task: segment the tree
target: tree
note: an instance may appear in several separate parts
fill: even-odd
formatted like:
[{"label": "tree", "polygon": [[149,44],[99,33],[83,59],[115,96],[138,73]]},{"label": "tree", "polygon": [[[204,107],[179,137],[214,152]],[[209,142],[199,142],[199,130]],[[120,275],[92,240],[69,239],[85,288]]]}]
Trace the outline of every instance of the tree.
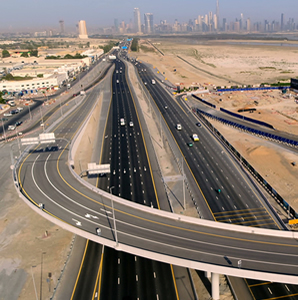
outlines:
[{"label": "tree", "polygon": [[21,57],[28,57],[28,52],[23,52],[21,55]]},{"label": "tree", "polygon": [[31,50],[30,56],[33,56],[38,57],[38,51],[36,48],[35,50]]},{"label": "tree", "polygon": [[4,49],[2,52],[2,56],[3,58],[10,57],[10,55],[8,51]]}]

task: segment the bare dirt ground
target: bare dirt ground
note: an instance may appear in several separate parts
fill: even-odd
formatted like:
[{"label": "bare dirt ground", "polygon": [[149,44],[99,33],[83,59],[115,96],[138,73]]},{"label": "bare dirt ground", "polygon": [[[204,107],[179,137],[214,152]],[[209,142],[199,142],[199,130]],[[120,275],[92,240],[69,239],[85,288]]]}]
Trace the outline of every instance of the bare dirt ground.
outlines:
[{"label": "bare dirt ground", "polygon": [[[172,83],[183,83],[186,87],[194,83],[208,83],[221,86],[228,86],[236,83],[240,84],[251,85],[263,83],[272,83],[298,77],[298,66],[297,59],[298,47],[292,46],[284,46],[266,45],[266,41],[259,45],[241,44],[232,44],[234,41],[211,41],[198,45],[199,40],[159,39],[151,39],[150,44],[145,40],[140,40],[140,50],[135,56],[158,67]],[[191,67],[177,57],[179,56],[195,66]],[[164,53],[164,57],[152,47],[151,44]],[[196,67],[207,72],[200,72]],[[245,41],[237,41],[237,43],[245,43]]]},{"label": "bare dirt ground", "polygon": [[[282,79],[287,79],[298,76],[298,66],[296,59],[298,47],[281,47],[265,45],[260,46],[242,45],[232,45],[222,42],[198,45],[161,40],[150,40],[152,44],[164,53],[164,57],[145,40],[140,40],[140,51],[131,55],[136,57],[140,60],[156,66],[161,73],[165,73],[164,76],[173,83],[183,82],[185,86],[190,86],[195,83],[200,84],[208,83],[216,86],[223,85],[230,85],[232,80],[241,81],[245,84],[259,84],[265,82],[275,82]],[[298,167],[290,164],[294,161],[298,163],[298,153],[287,150],[275,144],[238,131],[223,125],[218,122],[212,122],[219,130],[253,166],[256,170],[260,172],[277,191],[298,211],[298,190],[296,186],[298,174]],[[289,92],[284,96],[280,91],[257,92],[237,92],[220,94],[216,93],[205,95],[203,98],[219,106],[235,112],[242,108],[257,108],[254,113],[243,113],[244,115],[270,123],[278,130],[298,135],[298,106],[295,101],[294,95]],[[176,56],[182,56],[196,67],[204,69],[231,80],[224,80],[209,75],[182,61]]]}]

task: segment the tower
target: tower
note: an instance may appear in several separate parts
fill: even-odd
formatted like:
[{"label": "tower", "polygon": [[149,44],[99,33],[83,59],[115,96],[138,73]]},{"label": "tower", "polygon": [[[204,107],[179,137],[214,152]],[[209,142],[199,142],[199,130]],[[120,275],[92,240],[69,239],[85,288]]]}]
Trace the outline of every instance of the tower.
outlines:
[{"label": "tower", "polygon": [[216,7],[216,12],[217,24],[217,28],[220,29],[220,23],[219,8],[219,0],[217,0]]},{"label": "tower", "polygon": [[137,33],[141,33],[141,20],[139,8],[134,8],[134,31]]},{"label": "tower", "polygon": [[86,22],[84,20],[80,20],[78,23],[79,34],[79,38],[82,39],[88,39],[87,29],[86,26]]},{"label": "tower", "polygon": [[60,27],[60,35],[63,35],[64,33],[64,21],[62,20],[59,21]]},{"label": "tower", "polygon": [[148,33],[152,33],[153,31],[153,14],[151,13],[146,13],[144,14],[145,28],[145,32]]}]

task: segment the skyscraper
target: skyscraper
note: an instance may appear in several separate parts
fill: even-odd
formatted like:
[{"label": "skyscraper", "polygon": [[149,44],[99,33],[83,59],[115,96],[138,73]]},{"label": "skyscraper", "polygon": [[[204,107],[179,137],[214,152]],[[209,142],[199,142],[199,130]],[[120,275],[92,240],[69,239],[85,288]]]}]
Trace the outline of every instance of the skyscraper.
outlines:
[{"label": "skyscraper", "polygon": [[284,29],[284,15],[282,12],[281,17],[281,25],[280,26],[282,32]]},{"label": "skyscraper", "polygon": [[59,21],[60,27],[60,35],[63,35],[64,33],[64,21],[62,20]]},{"label": "skyscraper", "polygon": [[134,8],[134,31],[137,33],[141,33],[141,20],[139,8]]},{"label": "skyscraper", "polygon": [[216,6],[216,10],[217,24],[217,28],[220,29],[220,23],[219,8],[219,0],[217,0]]},{"label": "skyscraper", "polygon": [[151,13],[146,13],[144,14],[145,28],[145,33],[152,33],[153,31],[153,14]]},{"label": "skyscraper", "polygon": [[86,26],[86,22],[84,20],[80,20],[78,23],[79,34],[79,38],[82,39],[88,39],[87,29]]}]

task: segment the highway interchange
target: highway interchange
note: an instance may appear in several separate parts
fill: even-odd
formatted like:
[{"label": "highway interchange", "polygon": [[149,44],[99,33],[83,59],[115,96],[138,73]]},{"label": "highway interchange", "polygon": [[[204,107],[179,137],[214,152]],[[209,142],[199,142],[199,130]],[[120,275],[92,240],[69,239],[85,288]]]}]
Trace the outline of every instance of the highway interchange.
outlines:
[{"label": "highway interchange", "polygon": [[[166,96],[160,98],[157,104],[179,145],[189,166],[193,173],[204,196],[199,196],[208,199],[208,204],[214,219],[229,222],[254,226],[266,226],[270,228],[279,228],[278,222],[271,215],[269,209],[258,201],[259,197],[253,185],[244,177],[239,175],[235,163],[213,140],[208,132],[202,128],[195,128],[195,122],[177,110],[175,105],[170,102],[165,103]],[[38,196],[45,205],[45,210],[71,224],[75,223],[72,219],[79,220],[87,231],[95,233],[95,228],[100,225],[102,229],[102,236],[111,240],[115,239],[113,232],[110,217],[103,214],[97,213],[105,206],[109,206],[105,199],[101,198],[102,203],[98,203],[98,197],[74,180],[66,169],[62,167],[67,159],[67,150],[64,150],[67,142],[61,140],[59,143],[60,151],[35,151],[28,156],[19,170],[19,178],[23,188],[22,192],[34,201],[30,195]],[[127,217],[130,212],[126,207],[115,202],[115,207],[117,214],[117,225],[119,242],[131,244],[140,247],[137,237],[144,242],[143,247],[149,249],[160,238],[160,242],[166,242],[170,245],[165,251],[160,246],[156,248],[158,252],[171,253],[176,257],[180,257],[180,252],[173,248],[174,244],[187,252],[186,256],[197,260],[198,255],[208,261],[222,265],[230,264],[220,255],[221,251],[214,251],[214,257],[207,248],[203,254],[205,245],[202,243],[207,234],[200,235],[196,231],[194,235],[189,230],[197,231],[197,227],[168,219],[169,224],[165,224],[152,215],[152,219],[159,223],[167,235],[162,236],[162,232],[157,233],[155,224],[148,220],[145,214],[138,212],[138,217],[142,217],[146,225],[136,219],[132,222]],[[114,186],[113,193],[119,195],[123,198],[130,199],[133,193],[128,175],[130,175],[133,183],[138,183],[137,188],[141,188],[145,181],[141,181],[141,176],[150,172],[150,167],[144,163],[138,167],[137,152],[131,157],[133,147],[124,139],[130,158],[126,159],[115,156],[111,160],[119,169],[115,168],[112,172],[118,173],[120,183],[105,183],[107,188]],[[84,118],[85,108],[90,110],[91,100],[88,105],[80,110],[81,116],[74,115],[69,117],[69,125],[62,129],[57,137],[70,139]],[[131,118],[135,124],[132,128],[125,126],[125,132],[117,126],[117,132],[113,135],[119,135],[121,139],[114,139],[123,152],[121,137],[132,129],[138,132],[136,118],[131,107],[128,107],[124,114],[127,121]],[[146,191],[147,197],[136,198],[139,203],[150,205],[154,198],[154,188],[147,187],[140,190],[141,194]],[[233,248],[233,243],[229,239],[229,244],[223,247],[230,261],[235,267],[238,258],[237,253]],[[195,129],[200,137],[200,141],[190,148],[186,145]],[[242,252],[241,257],[245,263],[243,267],[254,270],[254,262],[249,262],[250,255]],[[88,222],[84,216],[87,209],[95,213],[100,222]],[[271,250],[260,241],[259,245],[267,252],[257,258],[262,261],[270,255]],[[219,250],[224,244],[224,239],[216,235],[216,242],[212,241],[213,247]],[[264,270],[277,272],[276,267],[263,263]],[[286,262],[298,261],[294,250]],[[249,248],[250,240],[243,242],[241,246],[243,250]],[[297,274],[297,265],[293,264],[287,271],[292,270],[293,274]],[[174,128],[178,122],[182,124],[183,130],[178,132]],[[170,224],[176,228],[174,235],[167,228]],[[268,261],[277,262],[277,256],[273,254]],[[128,159],[137,167],[130,170]],[[236,234],[231,233],[234,241],[241,238]],[[219,187],[223,190],[220,194],[216,194],[215,189]],[[165,92],[161,89],[154,96],[161,95]],[[134,135],[131,139],[135,144],[138,138]],[[154,89],[161,88],[157,85],[149,91],[153,94]],[[235,209],[241,211],[240,215],[234,215]],[[146,237],[153,242],[148,244],[144,239]],[[283,246],[274,245],[282,252]],[[73,187],[80,191],[81,198]],[[59,199],[59,203],[54,203],[53,199]],[[146,156],[144,152],[140,152],[141,157]],[[115,122],[119,122],[119,112]],[[273,243],[268,239],[268,243],[273,247]],[[70,200],[76,198],[76,203]],[[68,209],[67,215],[63,209]],[[148,74],[147,82],[151,78]],[[221,172],[214,172],[219,168]],[[207,157],[212,157],[207,162]],[[234,186],[229,183],[233,181]],[[184,229],[180,229],[181,224]],[[209,243],[209,239],[204,242]],[[137,223],[140,227],[136,228]]]}]

